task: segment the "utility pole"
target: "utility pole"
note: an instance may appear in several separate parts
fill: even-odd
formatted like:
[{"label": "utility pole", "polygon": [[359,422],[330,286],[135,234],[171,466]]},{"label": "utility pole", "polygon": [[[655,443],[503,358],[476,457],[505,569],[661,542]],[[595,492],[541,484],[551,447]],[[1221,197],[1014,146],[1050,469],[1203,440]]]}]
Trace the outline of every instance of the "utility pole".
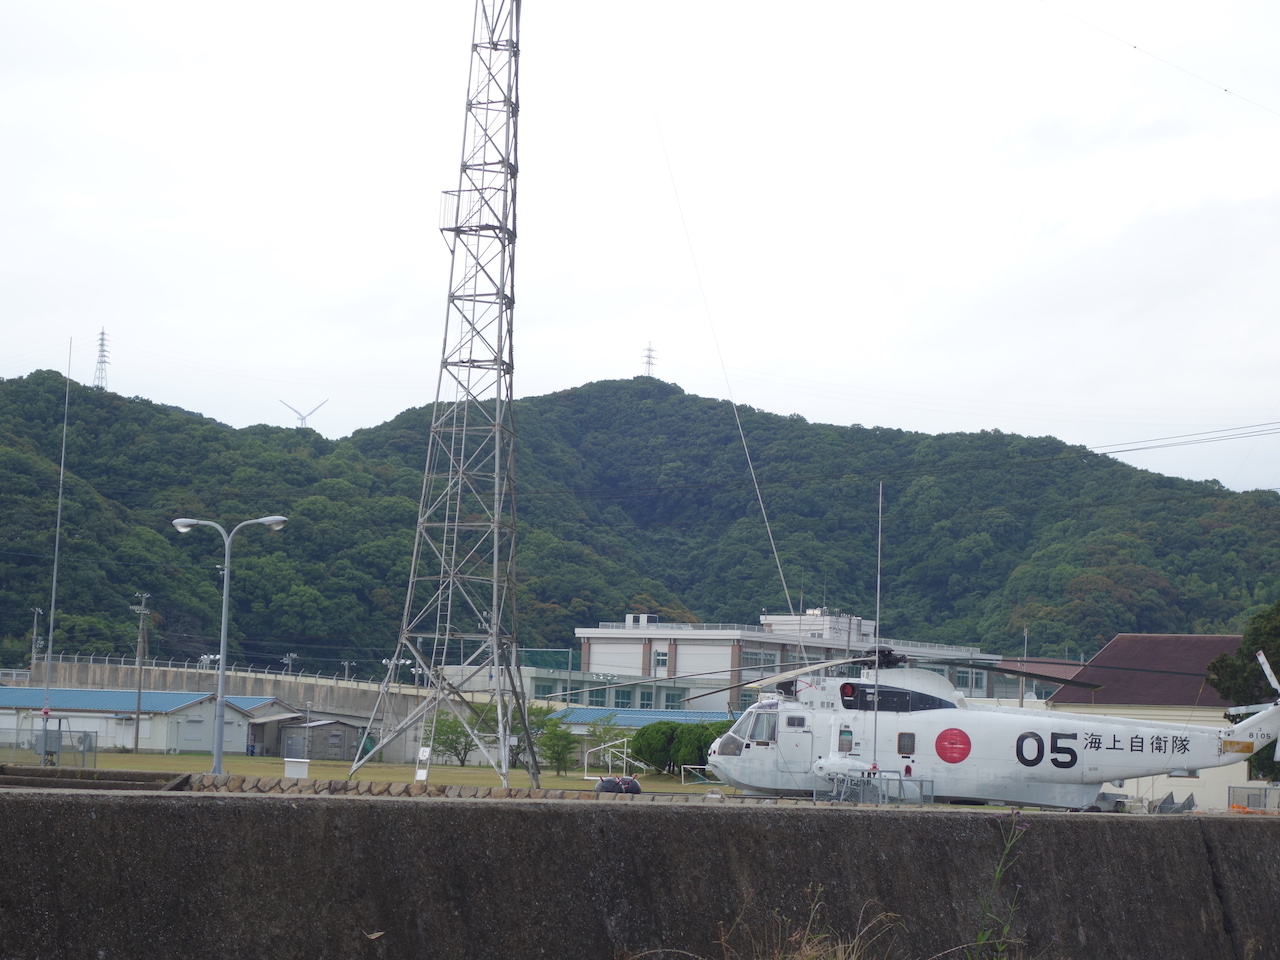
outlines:
[{"label": "utility pole", "polygon": [[140,604],[131,606],[130,610],[139,614],[138,642],[137,651],[137,697],[136,702],[133,750],[135,754],[139,751],[139,744],[141,717],[141,708],[143,684],[143,663],[146,652],[146,628],[151,614],[146,605],[150,593],[139,592],[134,595],[140,599]]},{"label": "utility pole", "polygon": [[31,609],[33,616],[31,667],[33,673],[37,655],[37,646],[38,642],[37,638],[39,617],[43,615],[44,612],[42,608],[36,607]]},{"label": "utility pole", "polygon": [[292,676],[292,667],[294,662],[298,659],[298,655],[295,653],[289,653],[281,658],[281,662],[285,664],[287,673]]},{"label": "utility pole", "polygon": [[350,680],[350,668],[356,665],[356,662],[343,660],[341,664],[344,668],[344,680]]}]

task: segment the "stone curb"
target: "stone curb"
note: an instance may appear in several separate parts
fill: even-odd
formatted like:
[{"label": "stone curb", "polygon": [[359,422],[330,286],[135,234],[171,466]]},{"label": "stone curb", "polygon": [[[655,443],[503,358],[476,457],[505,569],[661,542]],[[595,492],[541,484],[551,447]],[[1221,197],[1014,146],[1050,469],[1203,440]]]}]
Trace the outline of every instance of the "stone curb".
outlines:
[{"label": "stone curb", "polygon": [[283,777],[258,777],[203,773],[191,775],[187,790],[195,792],[323,796],[367,796],[412,799],[576,800],[617,803],[754,805],[775,803],[785,806],[837,806],[833,804],[796,799],[775,799],[689,794],[643,794],[603,793],[555,788],[513,788],[426,784],[419,781],[410,783],[329,779],[323,780]]}]

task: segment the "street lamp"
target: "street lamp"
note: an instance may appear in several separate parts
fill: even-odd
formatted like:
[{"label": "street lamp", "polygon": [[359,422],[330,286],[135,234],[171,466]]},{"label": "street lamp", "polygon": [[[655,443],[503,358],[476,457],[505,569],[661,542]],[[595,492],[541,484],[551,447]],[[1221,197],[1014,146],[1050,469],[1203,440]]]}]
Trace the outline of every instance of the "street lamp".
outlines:
[{"label": "street lamp", "polygon": [[399,667],[409,665],[413,661],[407,658],[389,658],[381,660],[383,665],[392,668],[392,677],[391,682],[398,684],[398,673]]},{"label": "street lamp", "polygon": [[244,521],[233,528],[229,534],[220,524],[212,521],[183,518],[176,519],[171,522],[180,534],[189,532],[196,526],[209,526],[219,531],[224,541],[223,588],[217,690],[215,709],[215,727],[212,740],[213,759],[211,772],[217,776],[223,773],[222,761],[225,730],[225,684],[227,659],[229,594],[231,575],[231,549],[232,539],[242,528],[252,525],[264,525],[275,531],[280,530],[287,521],[286,517],[273,515]]}]

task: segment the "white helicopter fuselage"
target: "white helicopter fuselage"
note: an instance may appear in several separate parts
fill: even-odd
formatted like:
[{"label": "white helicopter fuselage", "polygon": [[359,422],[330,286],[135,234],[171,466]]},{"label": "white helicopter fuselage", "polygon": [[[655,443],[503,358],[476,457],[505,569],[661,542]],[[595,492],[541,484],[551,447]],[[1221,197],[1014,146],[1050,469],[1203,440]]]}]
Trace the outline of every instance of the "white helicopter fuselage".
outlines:
[{"label": "white helicopter fuselage", "polygon": [[1093,804],[1105,783],[1156,775],[1195,776],[1197,770],[1239,762],[1271,743],[1280,731],[1280,706],[1272,705],[1247,721],[1218,728],[1021,708],[971,704],[942,676],[919,668],[876,670],[859,679],[822,678],[793,698],[762,699],[748,708],[729,731],[712,745],[707,764],[720,780],[752,795],[801,796],[831,789],[834,780],[853,777],[889,776],[910,781],[931,781],[933,797],[940,802],[968,801],[1082,809]]}]

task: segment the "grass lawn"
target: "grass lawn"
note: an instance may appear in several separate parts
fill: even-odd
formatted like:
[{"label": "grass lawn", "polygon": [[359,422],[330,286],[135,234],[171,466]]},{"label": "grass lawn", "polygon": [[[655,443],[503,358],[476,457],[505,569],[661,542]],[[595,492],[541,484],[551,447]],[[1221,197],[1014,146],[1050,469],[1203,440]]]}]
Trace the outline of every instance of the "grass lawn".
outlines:
[{"label": "grass lawn", "polygon": [[[211,755],[198,753],[178,754],[121,753],[110,751],[97,754],[97,769],[104,769],[170,772],[174,774],[208,772],[211,766]],[[430,783],[442,785],[501,786],[500,777],[489,767],[434,764],[430,770]],[[223,766],[226,773],[261,777],[284,776],[283,758],[224,754]],[[413,782],[414,766],[369,762],[356,772],[354,779],[385,782]],[[678,778],[664,775],[647,775],[638,777],[644,792],[703,794],[709,787],[705,784],[682,785]],[[561,776],[545,770],[540,774],[540,784],[545,789],[588,790],[594,788],[594,777],[605,771],[591,771],[592,781],[584,780],[581,770]],[[350,768],[350,762],[312,760],[307,773],[314,779],[347,779]],[[512,787],[529,787],[528,777],[523,768],[510,771],[509,782]],[[25,750],[11,757],[0,756],[0,761],[18,764],[35,763],[34,756]],[[720,790],[726,794],[737,792],[721,785]]]}]

